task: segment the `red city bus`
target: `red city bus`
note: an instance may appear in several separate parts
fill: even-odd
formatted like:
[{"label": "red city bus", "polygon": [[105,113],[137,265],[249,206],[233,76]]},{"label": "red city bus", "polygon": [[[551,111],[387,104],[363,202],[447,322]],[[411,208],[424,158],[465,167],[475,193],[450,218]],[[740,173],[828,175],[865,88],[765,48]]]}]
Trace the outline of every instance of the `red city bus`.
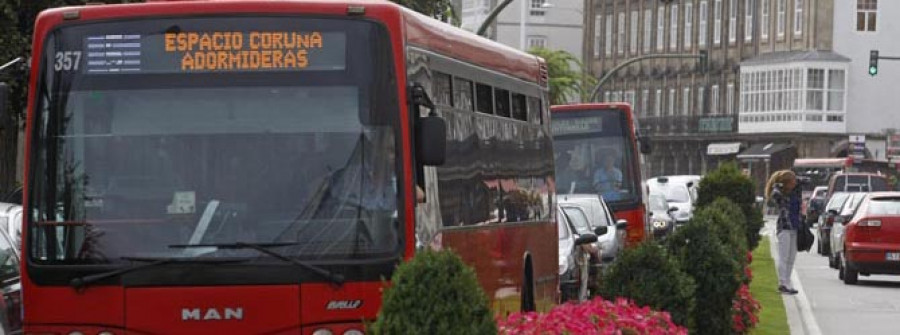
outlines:
[{"label": "red city bus", "polygon": [[557,177],[557,194],[595,193],[601,195],[615,214],[616,218],[628,221],[626,246],[634,246],[644,240],[646,235],[646,212],[639,153],[649,153],[649,146],[637,136],[631,106],[624,103],[590,103],[552,106],[554,149],[557,157],[556,163]]},{"label": "red city bus", "polygon": [[558,268],[552,156],[545,63],[538,58],[463,31],[385,1],[174,1],[59,8],[42,12],[36,23],[27,120],[25,206],[22,278],[26,334],[224,333],[243,334],[360,334],[363,320],[373,320],[380,306],[383,278],[389,278],[397,264],[424,247],[455,249],[474,269],[497,314],[548,307],[558,302]]}]

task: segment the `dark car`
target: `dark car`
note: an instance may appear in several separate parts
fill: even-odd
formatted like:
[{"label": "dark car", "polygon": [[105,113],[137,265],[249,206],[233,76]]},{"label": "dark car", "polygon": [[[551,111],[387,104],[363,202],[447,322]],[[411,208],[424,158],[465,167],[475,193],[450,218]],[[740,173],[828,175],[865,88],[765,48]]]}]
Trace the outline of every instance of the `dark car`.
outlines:
[{"label": "dark car", "polygon": [[817,249],[819,254],[825,256],[830,255],[830,236],[832,227],[834,222],[834,218],[837,213],[851,194],[846,192],[837,192],[831,196],[827,203],[823,206],[822,213],[819,217],[819,221],[816,228],[817,234]]},{"label": "dark car", "polygon": [[807,223],[811,225],[818,222],[823,210],[823,208],[826,204],[827,186],[817,186],[811,193],[810,197],[806,199],[802,210]]},{"label": "dark car", "polygon": [[883,274],[900,275],[900,192],[877,192],[866,195],[852,219],[842,222],[844,232],[840,247],[839,277],[846,284],[856,284],[859,275],[868,276],[872,274]]},{"label": "dark car", "polygon": [[839,210],[831,212],[833,216],[833,223],[829,240],[830,245],[829,262],[830,267],[837,269],[840,259],[841,244],[843,240],[844,228],[843,223],[849,222],[856,212],[867,193],[858,192],[851,193]]},{"label": "dark car", "polygon": [[648,206],[651,232],[654,238],[661,239],[674,232],[676,226],[674,218],[670,214],[679,210],[678,207],[669,205],[664,195],[659,193],[651,193],[648,198]]}]

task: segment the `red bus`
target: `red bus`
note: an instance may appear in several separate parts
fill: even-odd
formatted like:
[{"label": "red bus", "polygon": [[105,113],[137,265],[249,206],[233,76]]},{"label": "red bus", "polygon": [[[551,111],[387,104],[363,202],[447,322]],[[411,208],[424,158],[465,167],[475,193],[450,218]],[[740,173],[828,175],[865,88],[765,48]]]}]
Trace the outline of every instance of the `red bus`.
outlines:
[{"label": "red bus", "polygon": [[374,320],[381,303],[382,280],[420,247],[452,248],[473,266],[497,313],[548,307],[558,302],[558,261],[546,68],[542,60],[430,19],[387,1],[246,1],[158,1],[149,3],[58,8],[42,12],[36,22],[27,120],[25,208],[22,276],[25,332],[47,334],[212,334],[360,334],[363,320]]},{"label": "red bus", "polygon": [[624,103],[593,103],[552,106],[554,149],[556,154],[557,194],[595,193],[601,195],[618,218],[628,221],[626,246],[633,246],[644,240],[646,235],[646,218],[645,197],[643,188],[639,153],[649,153],[649,146],[637,136],[631,106]]}]

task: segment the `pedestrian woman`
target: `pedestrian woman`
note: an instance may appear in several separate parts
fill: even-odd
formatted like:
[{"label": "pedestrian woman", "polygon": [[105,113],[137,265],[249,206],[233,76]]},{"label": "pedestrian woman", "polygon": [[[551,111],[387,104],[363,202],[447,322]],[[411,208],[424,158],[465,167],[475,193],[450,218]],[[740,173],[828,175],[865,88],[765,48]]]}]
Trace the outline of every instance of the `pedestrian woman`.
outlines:
[{"label": "pedestrian woman", "polygon": [[797,184],[796,176],[791,170],[781,170],[773,173],[767,181],[765,189],[768,205],[775,208],[778,214],[776,225],[777,229],[778,251],[778,270],[779,284],[778,291],[784,294],[794,294],[798,293],[791,284],[790,278],[797,252],[797,236],[800,225],[800,218],[801,196]]}]

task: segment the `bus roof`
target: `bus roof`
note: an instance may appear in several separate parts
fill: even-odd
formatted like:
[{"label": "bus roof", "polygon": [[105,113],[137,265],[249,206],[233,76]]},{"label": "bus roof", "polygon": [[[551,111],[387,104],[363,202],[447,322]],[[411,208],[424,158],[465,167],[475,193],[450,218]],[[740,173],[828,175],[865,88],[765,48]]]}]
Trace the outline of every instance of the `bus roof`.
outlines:
[{"label": "bus roof", "polygon": [[560,105],[555,105],[551,106],[551,111],[554,112],[576,111],[580,110],[601,109],[624,109],[630,111],[631,109],[631,104],[624,102],[612,102],[610,103],[583,103]]},{"label": "bus roof", "polygon": [[[266,0],[193,0],[189,1],[155,1],[139,3],[62,7],[49,9],[41,13],[38,21],[47,20],[52,26],[63,20],[63,13],[77,13],[77,20],[92,20],[131,17],[166,16],[182,14],[275,13],[324,14],[348,16],[348,6],[360,6],[366,8],[366,16],[381,13],[381,17],[397,16],[403,20],[402,26],[408,43],[453,58],[491,69],[516,78],[545,86],[547,81],[544,61],[538,57],[480,36],[418,13],[389,1],[381,0]],[[536,65],[541,65],[542,70]]]}]

